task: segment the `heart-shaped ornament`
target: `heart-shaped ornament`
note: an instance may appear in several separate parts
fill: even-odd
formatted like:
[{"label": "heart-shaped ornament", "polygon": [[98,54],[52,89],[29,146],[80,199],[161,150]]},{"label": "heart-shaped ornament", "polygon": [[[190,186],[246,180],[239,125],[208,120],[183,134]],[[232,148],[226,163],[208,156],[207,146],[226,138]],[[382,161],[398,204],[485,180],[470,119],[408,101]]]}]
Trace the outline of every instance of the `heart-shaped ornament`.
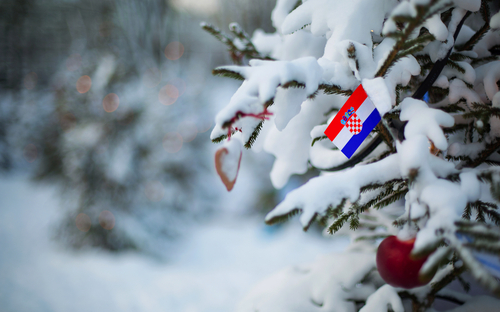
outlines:
[{"label": "heart-shaped ornament", "polygon": [[228,191],[232,190],[236,181],[240,166],[242,155],[242,145],[240,141],[236,139],[231,139],[233,140],[228,141],[220,148],[216,151],[215,156],[215,164],[216,170],[222,181],[226,187]]}]

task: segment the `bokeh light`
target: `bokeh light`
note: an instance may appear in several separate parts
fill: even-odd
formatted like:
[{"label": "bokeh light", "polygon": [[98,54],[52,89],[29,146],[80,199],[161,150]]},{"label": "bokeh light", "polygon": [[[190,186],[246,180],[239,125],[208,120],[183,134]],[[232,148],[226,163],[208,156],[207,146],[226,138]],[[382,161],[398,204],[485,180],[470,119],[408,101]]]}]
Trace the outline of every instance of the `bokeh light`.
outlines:
[{"label": "bokeh light", "polygon": [[209,119],[205,118],[206,119],[201,119],[198,123],[198,127],[197,125],[198,131],[199,133],[203,133],[211,129],[213,124],[213,121]]},{"label": "bokeh light", "polygon": [[170,105],[174,104],[179,96],[179,90],[174,85],[168,84],[162,88],[159,92],[158,97],[160,102],[164,105]]},{"label": "bokeh light", "polygon": [[83,76],[82,76],[77,80],[76,87],[78,92],[82,94],[87,92],[90,90],[92,83],[91,79],[89,76],[85,75]]},{"label": "bokeh light", "polygon": [[23,81],[24,87],[29,90],[30,90],[34,89],[37,83],[38,77],[36,73],[34,72],[29,72],[25,77]]},{"label": "bokeh light", "polygon": [[198,131],[196,123],[190,120],[188,120],[181,122],[178,126],[177,131],[181,136],[183,140],[183,142],[190,142],[194,140],[196,138]]},{"label": "bokeh light", "polygon": [[87,232],[90,230],[91,224],[91,220],[89,216],[83,213],[79,213],[81,214],[78,214],[75,220],[76,227],[81,231],[83,232]]},{"label": "bokeh light", "polygon": [[182,43],[175,41],[176,42],[172,42],[167,45],[164,51],[164,53],[167,59],[172,60],[176,60],[180,58],[183,55],[184,51],[184,47]]},{"label": "bokeh light", "polygon": [[109,93],[111,94],[106,95],[103,100],[102,103],[104,110],[109,113],[113,112],[118,108],[119,104],[120,101],[118,96],[114,93]]},{"label": "bokeh light", "polygon": [[115,218],[113,214],[109,211],[107,210],[105,210],[101,212],[99,216],[99,223],[103,229],[110,230],[114,228],[115,224]]},{"label": "bokeh light", "polygon": [[177,88],[178,92],[178,96],[179,96],[183,95],[186,89],[186,84],[184,80],[180,78],[174,78],[167,83]]},{"label": "bokeh light", "polygon": [[60,117],[60,121],[61,127],[64,131],[67,131],[71,129],[75,126],[76,122],[76,118],[73,114],[69,113],[65,113]]},{"label": "bokeh light", "polygon": [[151,201],[154,202],[158,202],[162,200],[165,192],[164,187],[160,181],[149,181],[145,186],[144,193],[147,198]]},{"label": "bokeh light", "polygon": [[38,151],[36,146],[35,145],[30,143],[26,145],[23,151],[24,156],[26,160],[27,161],[31,163],[31,162],[35,161],[38,155]]},{"label": "bokeh light", "polygon": [[158,68],[154,67],[145,71],[143,75],[142,80],[143,84],[148,88],[152,88],[156,86],[160,83],[162,77],[162,73],[161,72]]},{"label": "bokeh light", "polygon": [[67,58],[66,63],[66,67],[68,71],[74,71],[80,68],[82,64],[82,59],[81,55],[76,53],[77,54],[73,54]]},{"label": "bokeh light", "polygon": [[182,147],[183,143],[183,139],[181,135],[179,133],[175,132],[168,132],[164,137],[163,142],[163,146],[165,150],[169,153],[175,153],[179,151]]}]

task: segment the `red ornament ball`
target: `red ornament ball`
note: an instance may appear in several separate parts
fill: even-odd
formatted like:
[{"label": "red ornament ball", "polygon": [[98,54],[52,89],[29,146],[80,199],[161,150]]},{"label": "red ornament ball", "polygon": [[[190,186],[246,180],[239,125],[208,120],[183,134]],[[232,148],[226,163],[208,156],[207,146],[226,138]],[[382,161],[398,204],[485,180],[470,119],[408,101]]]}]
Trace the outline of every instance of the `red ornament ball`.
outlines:
[{"label": "red ornament ball", "polygon": [[394,287],[396,287],[408,289],[423,286],[430,282],[433,276],[421,276],[419,273],[421,268],[427,259],[429,255],[415,260],[411,255],[415,240],[415,238],[403,241],[398,239],[396,236],[389,236],[380,243],[376,257],[376,262],[379,273],[386,283]]}]

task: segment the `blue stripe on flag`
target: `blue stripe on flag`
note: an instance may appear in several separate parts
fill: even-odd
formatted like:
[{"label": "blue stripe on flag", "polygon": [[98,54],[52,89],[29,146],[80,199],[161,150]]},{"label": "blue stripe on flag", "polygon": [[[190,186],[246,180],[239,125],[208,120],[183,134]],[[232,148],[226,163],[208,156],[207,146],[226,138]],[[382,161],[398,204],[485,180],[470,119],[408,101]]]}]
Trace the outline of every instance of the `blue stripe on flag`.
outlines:
[{"label": "blue stripe on flag", "polygon": [[380,115],[375,108],[373,111],[363,123],[362,131],[358,134],[353,136],[347,143],[341,151],[349,158],[352,156],[366,138],[371,131],[375,128],[381,119]]}]

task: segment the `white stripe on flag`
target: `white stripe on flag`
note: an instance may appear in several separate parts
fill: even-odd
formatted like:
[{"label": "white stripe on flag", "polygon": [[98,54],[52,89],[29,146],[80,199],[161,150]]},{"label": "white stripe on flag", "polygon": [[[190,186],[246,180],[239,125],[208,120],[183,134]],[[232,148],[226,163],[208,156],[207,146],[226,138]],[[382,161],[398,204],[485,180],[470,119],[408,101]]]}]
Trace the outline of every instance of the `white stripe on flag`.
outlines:
[{"label": "white stripe on flag", "polygon": [[363,122],[364,122],[373,111],[375,108],[374,104],[371,101],[368,97],[367,97],[363,103],[360,106],[356,112],[357,115],[359,119]]},{"label": "white stripe on flag", "polygon": [[332,142],[336,145],[338,149],[341,150],[348,142],[352,137],[354,135],[346,128],[348,127],[343,127],[342,129]]}]

